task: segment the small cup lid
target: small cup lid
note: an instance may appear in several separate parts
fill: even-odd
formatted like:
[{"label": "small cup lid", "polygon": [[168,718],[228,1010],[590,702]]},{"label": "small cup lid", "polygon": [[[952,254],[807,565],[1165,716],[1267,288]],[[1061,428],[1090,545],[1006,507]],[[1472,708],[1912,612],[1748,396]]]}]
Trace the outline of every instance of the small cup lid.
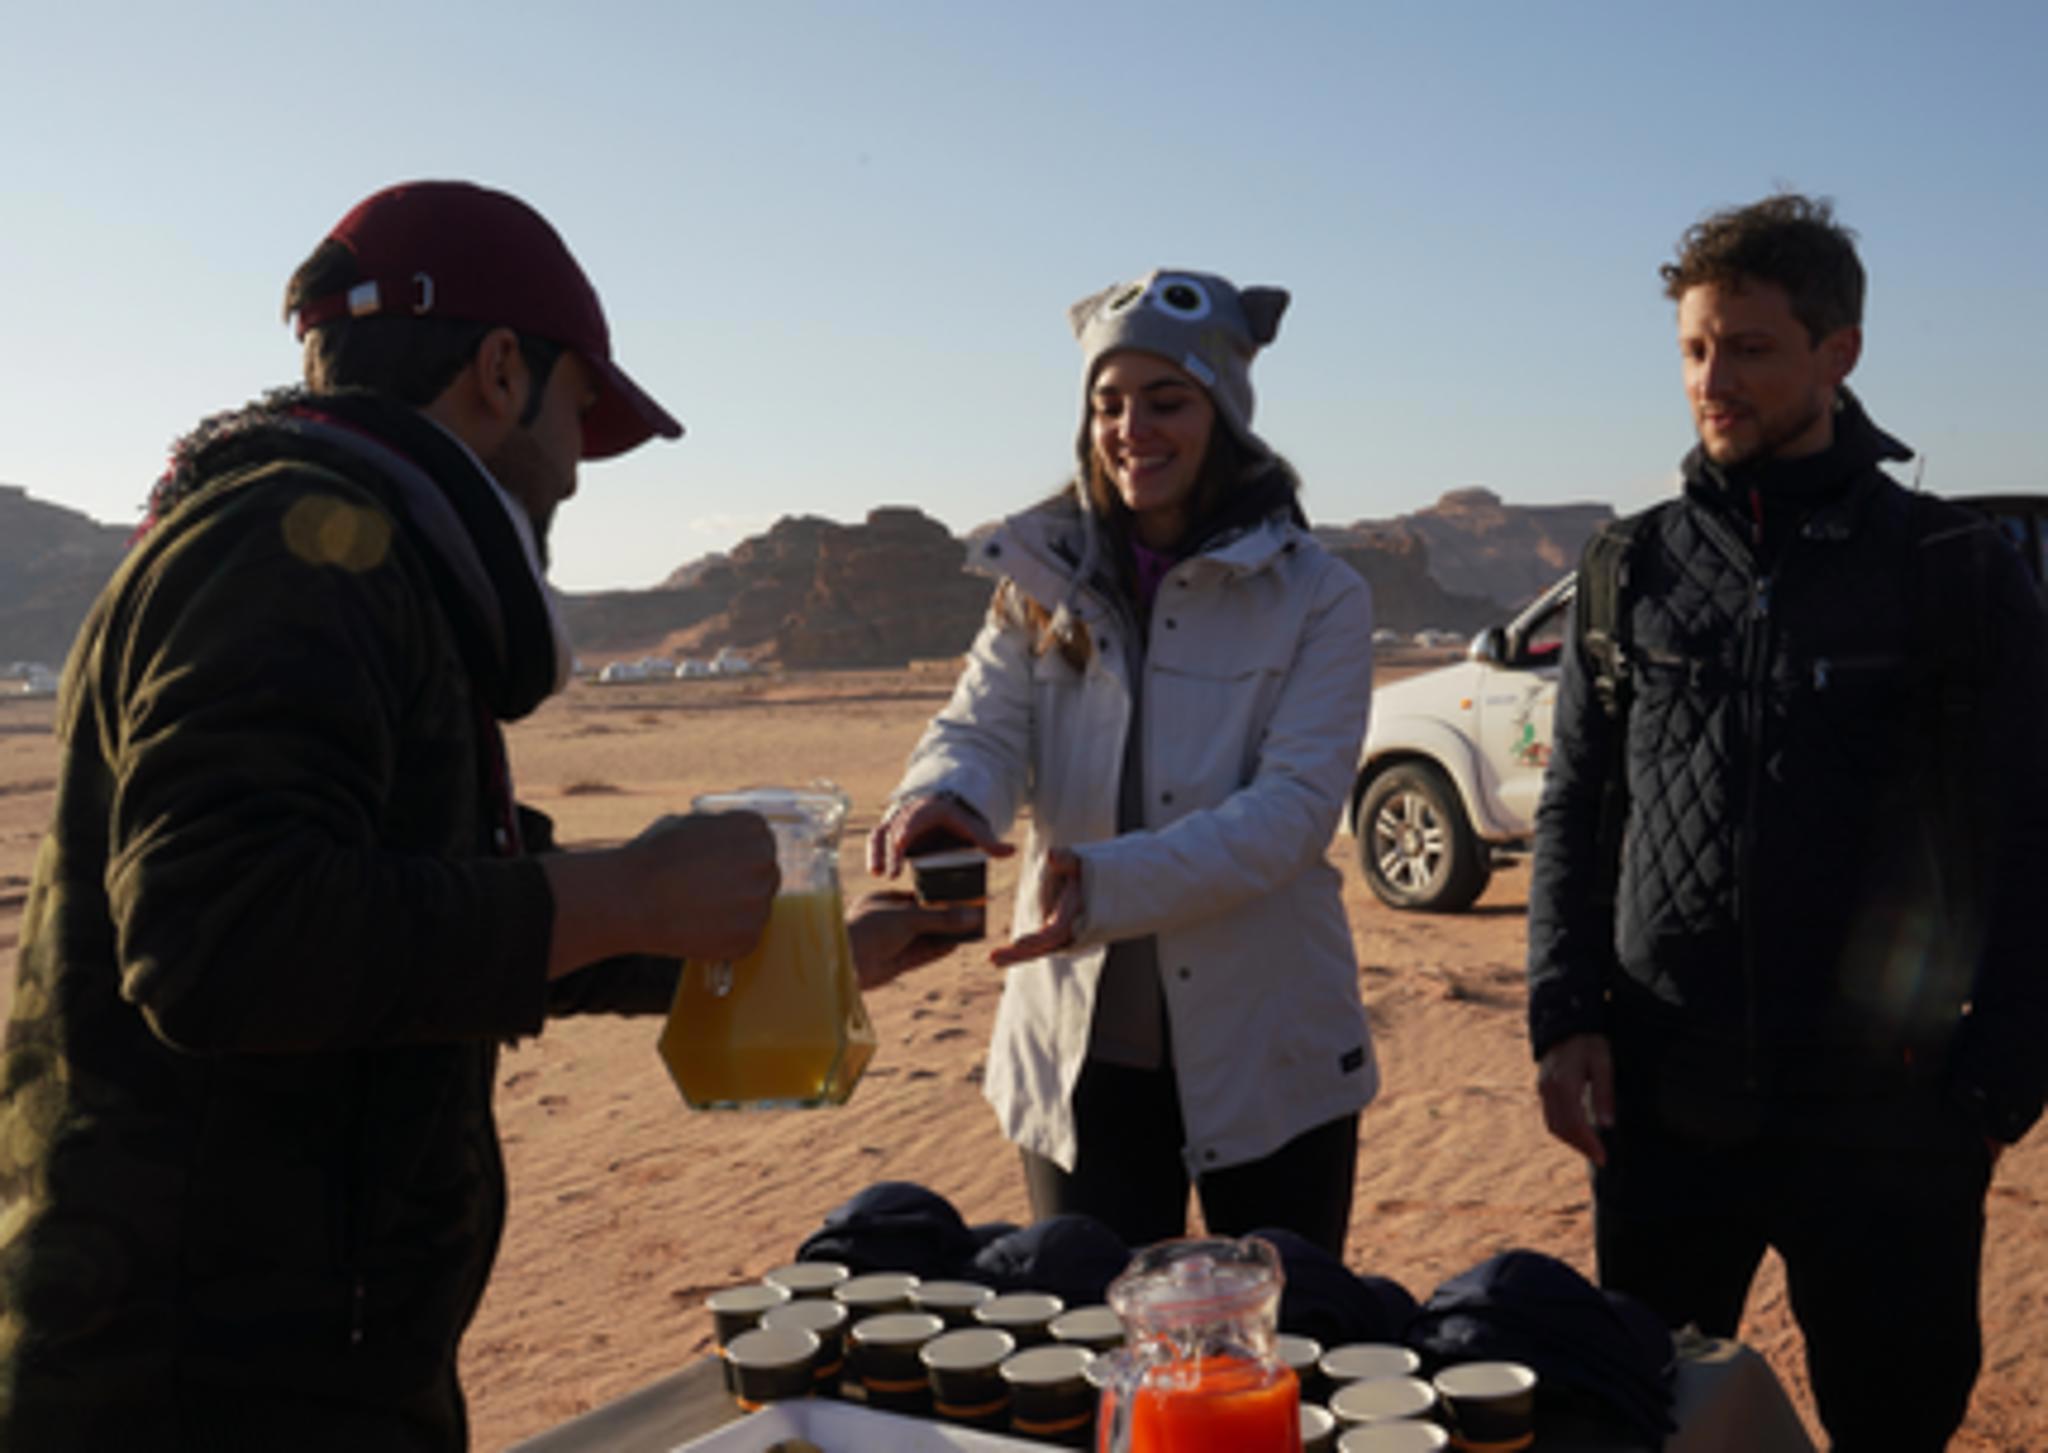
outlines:
[{"label": "small cup lid", "polygon": [[1054,1343],[1017,1353],[1001,1363],[1001,1375],[1012,1384],[1044,1385],[1084,1379],[1087,1367],[1095,1358],[1086,1348],[1078,1345]]},{"label": "small cup lid", "polygon": [[820,1299],[800,1299],[770,1309],[761,1316],[761,1327],[773,1329],[795,1328],[811,1331],[822,1335],[839,1332],[849,1321],[850,1315],[844,1304]]},{"label": "small cup lid", "polygon": [[830,1291],[851,1278],[850,1269],[841,1263],[824,1261],[796,1262],[776,1268],[764,1274],[761,1279],[766,1284],[783,1287],[797,1295]]},{"label": "small cup lid", "polygon": [[906,859],[915,870],[938,870],[979,865],[987,863],[987,852],[978,848],[949,848],[911,855]]},{"label": "small cup lid", "polygon": [[833,1290],[834,1297],[843,1302],[856,1304],[908,1299],[912,1290],[921,1283],[914,1274],[899,1272],[881,1272],[856,1276],[840,1283]]},{"label": "small cup lid", "polygon": [[725,1347],[725,1358],[738,1367],[760,1369],[795,1367],[811,1360],[821,1347],[820,1339],[815,1333],[801,1328],[758,1328],[737,1335]]},{"label": "small cup lid", "polygon": [[792,1300],[789,1289],[758,1283],[751,1283],[723,1289],[706,1297],[704,1305],[715,1314],[757,1315]]},{"label": "small cup lid", "polygon": [[1275,1353],[1279,1361],[1299,1374],[1317,1367],[1323,1355],[1323,1348],[1316,1339],[1294,1334],[1281,1334],[1275,1338]]},{"label": "small cup lid", "polygon": [[992,1288],[978,1283],[956,1280],[937,1280],[917,1283],[910,1291],[912,1301],[921,1309],[943,1308],[954,1309],[967,1309],[986,1304],[997,1295]]},{"label": "small cup lid", "polygon": [[1049,1330],[1056,1339],[1076,1342],[1120,1339],[1123,1334],[1122,1320],[1108,1305],[1097,1304],[1067,1310],[1052,1319]]},{"label": "small cup lid", "polygon": [[944,1333],[924,1344],[919,1357],[927,1367],[937,1371],[952,1371],[982,1368],[992,1370],[1015,1351],[1015,1339],[1005,1332],[992,1328],[968,1328]]},{"label": "small cup lid", "polygon": [[1346,1422],[1373,1422],[1415,1417],[1429,1411],[1437,1403],[1437,1394],[1430,1384],[1413,1377],[1400,1376],[1371,1379],[1347,1384],[1332,1395],[1328,1404],[1332,1412]]},{"label": "small cup lid", "polygon": [[1415,1373],[1421,1365],[1421,1359],[1413,1349],[1393,1343],[1349,1343],[1325,1350],[1318,1364],[1324,1376],[1335,1382],[1343,1383],[1383,1377],[1404,1376]]},{"label": "small cup lid", "polygon": [[1337,1424],[1337,1418],[1325,1406],[1303,1402],[1299,1408],[1301,1433],[1305,1443],[1332,1434]]},{"label": "small cup lid", "polygon": [[1399,1421],[1357,1425],[1341,1433],[1337,1442],[1338,1453],[1439,1453],[1449,1447],[1449,1436],[1445,1429],[1427,1421],[1403,1420]]},{"label": "small cup lid", "polygon": [[1537,1374],[1524,1364],[1503,1361],[1456,1364],[1442,1369],[1434,1378],[1435,1389],[1444,1397],[1477,1399],[1511,1397],[1530,1391],[1537,1385]]},{"label": "small cup lid", "polygon": [[1048,1323],[1065,1309],[1063,1299],[1051,1293],[1018,1292],[997,1296],[980,1304],[976,1309],[976,1317],[986,1324]]},{"label": "small cup lid", "polygon": [[865,1346],[914,1345],[929,1341],[945,1331],[944,1321],[934,1314],[918,1312],[897,1312],[867,1317],[853,1324],[850,1335],[856,1344]]}]

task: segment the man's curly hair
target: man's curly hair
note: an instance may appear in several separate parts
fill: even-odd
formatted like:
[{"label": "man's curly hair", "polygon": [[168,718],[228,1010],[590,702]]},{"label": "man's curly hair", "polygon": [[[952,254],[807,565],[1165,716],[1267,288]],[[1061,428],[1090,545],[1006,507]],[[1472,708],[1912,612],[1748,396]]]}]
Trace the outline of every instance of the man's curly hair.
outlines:
[{"label": "man's curly hair", "polygon": [[1865,274],[1854,246],[1855,233],[1835,222],[1830,201],[1787,192],[1741,207],[1715,212],[1689,228],[1680,239],[1677,260],[1660,266],[1666,296],[1676,303],[1692,286],[1753,280],[1773,283],[1786,289],[1794,315],[1803,323],[1814,343],[1843,327],[1860,325],[1866,288]]}]

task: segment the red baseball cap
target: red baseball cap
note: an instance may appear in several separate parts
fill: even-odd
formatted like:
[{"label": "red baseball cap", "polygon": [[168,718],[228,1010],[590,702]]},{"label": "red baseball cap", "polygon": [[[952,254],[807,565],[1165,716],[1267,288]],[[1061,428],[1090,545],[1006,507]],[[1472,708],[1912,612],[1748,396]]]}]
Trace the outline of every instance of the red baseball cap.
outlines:
[{"label": "red baseball cap", "polygon": [[600,384],[599,397],[583,418],[583,458],[596,459],[624,453],[654,436],[680,438],[683,427],[613,362],[607,324],[596,292],[550,223],[525,203],[508,194],[464,182],[418,181],[389,186],[356,205],[327,235],[356,256],[361,279],[344,292],[307,300],[295,312],[296,335],[340,317],[401,313],[502,326],[561,345],[579,355]]}]

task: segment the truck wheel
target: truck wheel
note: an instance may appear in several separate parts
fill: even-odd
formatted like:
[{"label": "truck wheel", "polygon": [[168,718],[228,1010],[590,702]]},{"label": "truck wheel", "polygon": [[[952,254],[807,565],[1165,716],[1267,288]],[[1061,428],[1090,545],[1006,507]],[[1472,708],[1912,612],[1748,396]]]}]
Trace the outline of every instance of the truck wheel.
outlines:
[{"label": "truck wheel", "polygon": [[1442,912],[1460,911],[1470,906],[1488,885],[1492,865],[1472,829],[1454,789],[1439,769],[1423,761],[1400,762],[1376,776],[1365,791],[1357,818],[1360,862],[1367,882],[1382,901],[1394,908]]}]

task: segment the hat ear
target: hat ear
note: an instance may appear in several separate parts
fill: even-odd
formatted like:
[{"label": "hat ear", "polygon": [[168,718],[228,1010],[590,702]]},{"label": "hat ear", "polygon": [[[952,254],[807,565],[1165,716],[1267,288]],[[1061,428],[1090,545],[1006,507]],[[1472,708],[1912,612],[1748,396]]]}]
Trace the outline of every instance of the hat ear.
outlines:
[{"label": "hat ear", "polygon": [[1254,343],[1262,346],[1270,343],[1277,335],[1280,320],[1290,300],[1290,294],[1283,288],[1256,286],[1242,290],[1240,297]]},{"label": "hat ear", "polygon": [[1070,326],[1077,339],[1081,336],[1087,324],[1104,302],[1121,285],[1113,284],[1071,305],[1067,312]]}]

